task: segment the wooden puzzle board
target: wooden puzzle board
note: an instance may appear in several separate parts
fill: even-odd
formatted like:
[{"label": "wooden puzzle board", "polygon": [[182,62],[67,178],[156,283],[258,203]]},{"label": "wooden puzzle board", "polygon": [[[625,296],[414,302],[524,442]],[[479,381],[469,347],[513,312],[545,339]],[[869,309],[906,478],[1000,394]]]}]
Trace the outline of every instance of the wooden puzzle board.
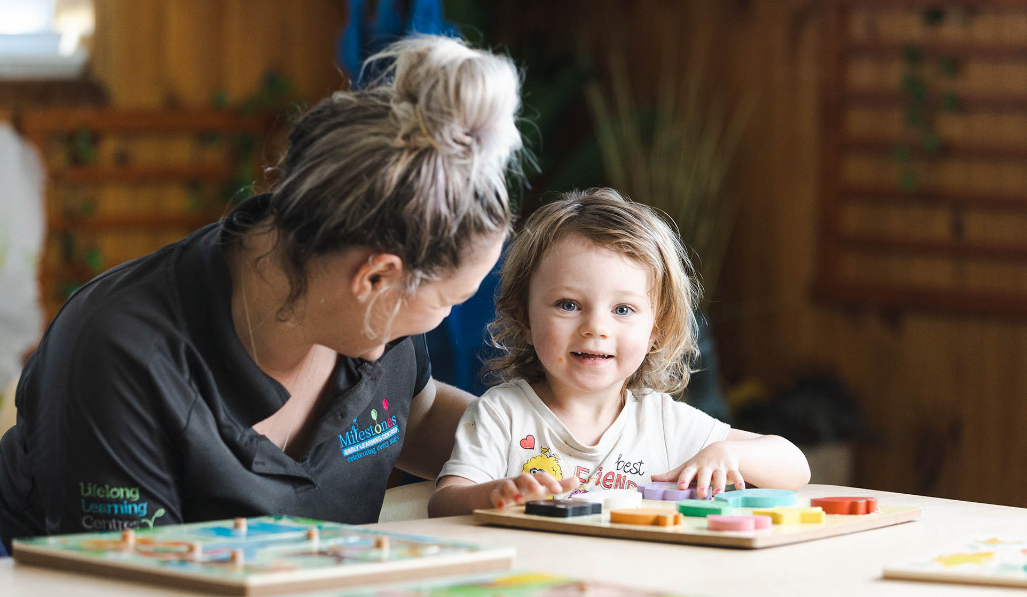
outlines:
[{"label": "wooden puzzle board", "polygon": [[885,568],[883,576],[888,579],[1003,586],[1027,588],[1027,539],[1019,538],[980,537],[962,540],[934,553]]},{"label": "wooden puzzle board", "polygon": [[[524,514],[524,507],[500,509],[475,510],[473,518],[477,522],[508,527],[615,538],[710,546],[755,549],[808,541],[868,530],[916,520],[922,516],[922,510],[918,507],[881,504],[877,513],[862,515],[827,515],[824,523],[807,523],[787,525],[774,525],[769,529],[750,531],[707,531],[705,518],[685,517],[684,524],[672,527],[634,525],[611,523],[607,512],[595,515],[566,518],[557,518]],[[642,507],[675,509],[675,502],[643,500]],[[750,508],[735,508],[733,515],[750,514]]]},{"label": "wooden puzzle board", "polygon": [[[135,531],[135,547],[126,549],[118,532],[89,533],[14,540],[12,555],[17,562],[152,583],[161,582],[188,589],[227,594],[245,595],[344,587],[510,569],[516,551],[512,548],[487,548],[468,543],[378,531],[362,527],[291,517],[248,518],[245,532],[233,528],[233,520],[165,526]],[[242,565],[231,560],[233,550],[242,556]],[[318,538],[308,540],[308,530],[317,528]],[[192,555],[197,543],[201,548],[199,559]],[[383,537],[387,538],[387,548],[377,547]]]}]

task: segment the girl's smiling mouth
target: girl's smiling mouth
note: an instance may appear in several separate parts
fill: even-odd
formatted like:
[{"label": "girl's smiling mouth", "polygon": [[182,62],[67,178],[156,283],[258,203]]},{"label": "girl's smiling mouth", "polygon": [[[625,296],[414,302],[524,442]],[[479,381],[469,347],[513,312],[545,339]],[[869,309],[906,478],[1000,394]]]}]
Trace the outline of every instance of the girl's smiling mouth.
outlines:
[{"label": "girl's smiling mouth", "polygon": [[612,359],[613,355],[601,353],[579,352],[571,352],[572,355],[578,359],[593,361],[605,360]]}]

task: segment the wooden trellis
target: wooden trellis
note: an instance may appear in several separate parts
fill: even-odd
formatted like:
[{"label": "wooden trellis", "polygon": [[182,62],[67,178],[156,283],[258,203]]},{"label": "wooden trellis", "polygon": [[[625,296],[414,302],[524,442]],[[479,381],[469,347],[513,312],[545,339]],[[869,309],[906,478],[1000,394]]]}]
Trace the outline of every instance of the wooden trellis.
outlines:
[{"label": "wooden trellis", "polygon": [[[264,145],[270,126],[266,117],[244,117],[228,111],[144,111],[93,109],[42,109],[22,112],[19,124],[22,133],[38,148],[47,168],[46,216],[47,236],[40,276],[41,295],[47,320],[51,319],[71,291],[103,270],[153,251],[208,223],[218,220],[226,211],[233,181],[239,180],[240,160],[252,160],[255,171],[266,154]],[[240,152],[240,141],[250,149]]]},{"label": "wooden trellis", "polygon": [[821,82],[820,233],[816,293],[826,301],[855,306],[971,312],[1012,316],[1027,316],[1027,1],[834,0],[825,4]]}]

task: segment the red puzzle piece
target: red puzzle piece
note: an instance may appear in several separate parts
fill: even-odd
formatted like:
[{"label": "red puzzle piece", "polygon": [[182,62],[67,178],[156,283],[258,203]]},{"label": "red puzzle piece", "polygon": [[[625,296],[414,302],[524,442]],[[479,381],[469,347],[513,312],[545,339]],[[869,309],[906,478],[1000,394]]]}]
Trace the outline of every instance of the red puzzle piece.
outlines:
[{"label": "red puzzle piece", "polygon": [[861,515],[876,512],[878,508],[877,499],[873,497],[827,497],[821,498],[811,499],[811,507],[821,507],[826,514]]}]

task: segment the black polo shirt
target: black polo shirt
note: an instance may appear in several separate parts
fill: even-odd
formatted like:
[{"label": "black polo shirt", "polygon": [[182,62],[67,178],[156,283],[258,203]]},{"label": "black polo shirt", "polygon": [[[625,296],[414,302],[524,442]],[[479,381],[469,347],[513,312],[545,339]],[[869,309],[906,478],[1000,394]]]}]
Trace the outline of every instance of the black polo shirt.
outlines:
[{"label": "black polo shirt", "polygon": [[[424,388],[432,373],[423,335],[393,341],[381,358],[372,362],[340,355],[322,401],[310,446],[298,463],[251,427],[278,410],[290,396],[284,387],[261,371],[243,348],[233,327],[230,308],[231,282],[222,251],[225,232],[215,223],[179,242],[101,275],[74,294],[51,324],[23,372],[16,396],[17,424],[0,439],[0,538],[9,549],[12,537],[131,528],[245,516],[285,514],[350,523],[376,522],[389,475],[402,448],[411,399]],[[260,213],[262,196],[243,202],[232,215]]]}]

